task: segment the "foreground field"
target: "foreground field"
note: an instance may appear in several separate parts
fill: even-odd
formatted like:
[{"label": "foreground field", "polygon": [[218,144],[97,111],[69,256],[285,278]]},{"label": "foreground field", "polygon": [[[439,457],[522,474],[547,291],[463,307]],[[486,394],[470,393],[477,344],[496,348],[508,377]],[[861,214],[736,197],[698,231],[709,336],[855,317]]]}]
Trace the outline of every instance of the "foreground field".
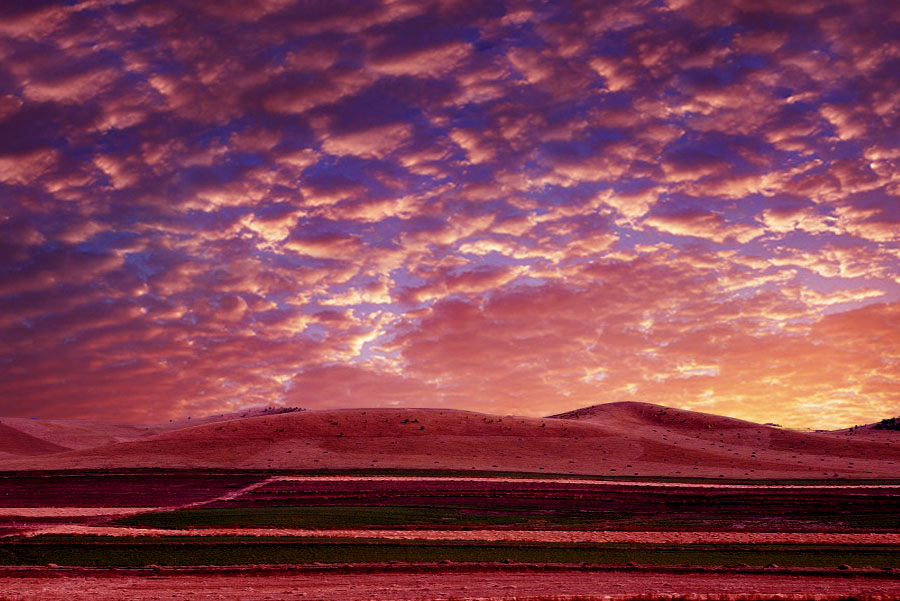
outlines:
[{"label": "foreground field", "polygon": [[218,565],[298,564],[376,564],[394,562],[453,562],[555,564],[672,566],[679,565],[711,567],[733,565],[762,567],[768,565],[831,568],[876,568],[900,575],[900,545],[804,545],[745,543],[690,544],[612,543],[559,543],[546,541],[386,539],[264,537],[139,537],[43,536],[0,543],[0,565],[48,565],[113,567]]},{"label": "foreground field", "polygon": [[[661,544],[670,545],[845,545],[854,547],[900,545],[900,533],[839,533],[783,532],[633,531],[549,530],[425,529],[406,527],[387,529],[359,529],[337,528],[311,529],[261,528],[208,528],[162,529],[73,524],[63,524],[39,527],[29,531],[26,536],[33,539],[40,537],[93,537],[112,542],[122,538],[180,538],[201,542],[224,538],[244,538],[249,540],[271,537],[302,539],[314,542],[318,539],[338,538],[371,541],[444,541],[522,543]],[[18,538],[11,535],[7,539],[14,540]]]},{"label": "foreground field", "polygon": [[222,474],[185,471],[146,473],[133,472],[115,473],[86,473],[79,471],[56,474],[36,472],[0,474],[0,507],[45,507],[50,503],[58,506],[62,501],[66,506],[106,507],[178,506],[190,503],[210,500],[244,488],[264,479],[257,474]]},{"label": "foreground field", "polygon": [[[777,593],[799,599],[900,599],[900,482],[894,480],[765,482],[673,479],[662,481],[459,473],[397,472],[335,474],[206,473],[198,472],[7,474],[2,479],[0,521],[7,529],[0,548],[0,601],[190,598],[189,590],[206,598],[241,601],[284,598],[371,599],[669,599],[684,595],[696,599],[761,599]],[[78,506],[52,507],[61,500]]]},{"label": "foreground field", "polygon": [[391,600],[396,601],[467,599],[533,601],[607,601],[688,599],[692,601],[832,601],[851,599],[862,601],[888,601],[900,598],[896,580],[883,578],[814,573],[797,574],[773,573],[769,574],[681,572],[656,573],[638,569],[594,571],[579,569],[540,570],[507,566],[502,570],[470,566],[408,569],[401,565],[368,571],[328,570],[322,569],[217,573],[192,571],[188,574],[156,569],[133,573],[127,572],[46,570],[26,575],[0,574],[0,599],[7,601],[157,601],[161,599],[203,599],[223,601],[268,601],[286,599],[326,599],[333,601]]},{"label": "foreground field", "polygon": [[433,527],[487,529],[685,531],[800,532],[900,532],[900,486],[859,484],[840,486],[794,485],[603,481],[549,478],[545,479],[449,477],[437,478],[412,477],[306,476],[276,476],[238,495],[200,505],[195,509],[142,514],[118,521],[123,525],[157,528],[269,527],[276,528]]},{"label": "foreground field", "polygon": [[[559,478],[517,478],[463,475],[292,475],[172,473],[127,474],[10,475],[0,478],[0,534],[52,534],[157,535],[169,530],[202,535],[264,535],[269,529],[283,535],[302,536],[311,530],[448,530],[474,537],[476,532],[494,531],[490,536],[510,539],[503,531],[536,531],[544,533],[600,532],[635,533],[630,539],[548,538],[544,541],[643,542],[640,533],[669,533],[657,542],[706,542],[717,537],[685,541],[683,535],[722,532],[721,542],[855,543],[854,535],[871,544],[893,542],[892,534],[900,536],[900,485],[895,481],[766,484],[711,482],[661,482]],[[155,500],[166,504],[155,507],[146,506]],[[779,533],[786,538],[773,540],[771,534]]]}]

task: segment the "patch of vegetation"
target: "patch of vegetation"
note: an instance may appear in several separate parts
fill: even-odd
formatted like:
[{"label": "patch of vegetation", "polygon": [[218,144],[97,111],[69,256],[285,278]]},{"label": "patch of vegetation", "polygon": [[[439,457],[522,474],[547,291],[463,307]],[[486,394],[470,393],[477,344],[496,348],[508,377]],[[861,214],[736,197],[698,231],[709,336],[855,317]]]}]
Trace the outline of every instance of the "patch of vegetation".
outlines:
[{"label": "patch of vegetation", "polygon": [[210,528],[311,528],[315,529],[432,527],[441,528],[496,528],[513,527],[517,529],[612,529],[632,523],[642,529],[684,529],[684,522],[673,523],[673,528],[665,528],[666,520],[641,521],[641,517],[622,513],[573,511],[537,512],[526,508],[494,506],[489,510],[469,507],[360,506],[267,507],[240,507],[224,509],[197,509],[141,514],[120,519],[115,523],[126,526],[167,529]]},{"label": "patch of vegetation", "polygon": [[881,430],[891,430],[900,431],[900,417],[895,417],[891,418],[887,418],[882,420],[878,423],[874,425],[874,429]]},{"label": "patch of vegetation", "polygon": [[242,507],[223,509],[195,509],[141,514],[121,519],[116,523],[128,526],[172,529],[228,527],[279,528],[372,528],[418,526],[488,526],[521,525],[531,523],[535,525],[547,525],[547,521],[521,512],[481,512],[475,509],[395,506],[309,506],[305,507]]},{"label": "patch of vegetation", "polygon": [[882,568],[900,566],[900,549],[888,546],[867,547],[851,546],[765,545],[754,546],[694,545],[675,546],[665,545],[492,543],[415,541],[342,542],[323,540],[301,540],[212,538],[185,542],[183,538],[115,539],[100,540],[87,537],[73,537],[69,540],[39,538],[0,544],[0,565],[45,565],[50,563],[75,566],[221,565],[398,562],[459,562],[586,563],[602,565],[620,565],[630,563],[645,565],[687,565],[708,566],[746,564],[753,566],[777,565],[803,567],[870,566]]},{"label": "patch of vegetation", "polygon": [[731,531],[735,529],[765,531],[776,530],[822,531],[845,530],[879,531],[898,530],[898,525],[894,514],[861,514],[835,513],[794,516],[751,515],[734,508],[720,507],[718,513],[689,514],[660,507],[654,512],[584,510],[536,510],[521,506],[492,506],[489,510],[473,507],[358,506],[237,507],[220,509],[195,509],[141,514],[120,518],[115,524],[126,526],[177,530],[195,528],[308,528],[312,529],[425,527],[457,529],[462,528],[510,528],[532,530],[558,529],[682,531],[700,530]]}]

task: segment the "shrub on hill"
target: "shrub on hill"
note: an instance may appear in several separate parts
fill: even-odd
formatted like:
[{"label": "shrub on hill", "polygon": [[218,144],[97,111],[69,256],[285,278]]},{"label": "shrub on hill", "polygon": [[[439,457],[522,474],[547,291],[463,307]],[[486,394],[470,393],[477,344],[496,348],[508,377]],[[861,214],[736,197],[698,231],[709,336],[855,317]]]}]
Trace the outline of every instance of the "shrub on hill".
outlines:
[{"label": "shrub on hill", "polygon": [[896,430],[900,431],[900,417],[896,417],[892,418],[887,418],[880,421],[879,423],[875,424],[874,429],[883,430]]}]

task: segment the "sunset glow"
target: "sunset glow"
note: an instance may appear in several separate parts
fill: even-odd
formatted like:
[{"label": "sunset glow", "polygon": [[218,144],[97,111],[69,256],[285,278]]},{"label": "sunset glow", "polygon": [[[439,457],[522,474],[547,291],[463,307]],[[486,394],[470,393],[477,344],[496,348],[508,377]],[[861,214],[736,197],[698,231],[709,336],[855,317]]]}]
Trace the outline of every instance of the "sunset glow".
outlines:
[{"label": "sunset glow", "polygon": [[445,407],[538,417],[611,401],[644,401],[795,427],[840,428],[900,414],[900,4],[894,0],[641,0],[610,2],[336,0],[86,0],[5,2],[0,9],[0,415],[153,422],[271,404],[317,408],[388,406]]}]

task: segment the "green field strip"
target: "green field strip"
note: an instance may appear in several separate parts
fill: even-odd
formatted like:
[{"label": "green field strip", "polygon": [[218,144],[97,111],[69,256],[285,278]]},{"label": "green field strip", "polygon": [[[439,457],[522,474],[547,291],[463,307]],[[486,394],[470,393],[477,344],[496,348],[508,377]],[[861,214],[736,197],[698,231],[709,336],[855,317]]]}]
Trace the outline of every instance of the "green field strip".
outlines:
[{"label": "green field strip", "polygon": [[596,524],[598,520],[577,515],[574,511],[571,515],[541,515],[518,508],[494,508],[490,511],[459,507],[447,508],[404,506],[387,506],[381,507],[343,505],[339,506],[275,507],[180,510],[169,512],[147,513],[116,520],[117,525],[171,529],[224,527],[285,528],[336,528],[434,526],[486,526],[490,527],[530,525],[536,529],[557,526],[570,527],[589,527]]},{"label": "green field strip", "polygon": [[337,505],[333,506],[273,507],[242,507],[181,510],[139,514],[118,519],[115,523],[124,526],[169,529],[204,528],[305,528],[328,529],[354,528],[443,527],[542,529],[589,529],[612,530],[629,529],[675,531],[702,530],[733,530],[738,523],[745,530],[755,526],[760,529],[828,531],[852,529],[866,532],[900,530],[900,521],[895,515],[853,515],[833,513],[799,517],[783,516],[776,518],[724,512],[719,515],[685,515],[660,511],[650,515],[621,512],[536,510],[513,505],[496,506],[487,511],[476,507],[392,506]]},{"label": "green field strip", "polygon": [[34,539],[0,544],[0,565],[48,565],[99,567],[162,565],[166,566],[335,563],[426,562],[450,561],[454,562],[583,563],[602,565],[661,565],[723,566],[745,564],[751,566],[777,565],[787,567],[836,567],[842,565],[879,568],[900,567],[900,548],[887,546],[742,545],[738,546],[688,545],[558,544],[409,541],[369,542],[307,540],[237,540],[231,538],[194,540],[158,538],[138,540],[129,539],[73,537],[65,542],[57,539]]}]

